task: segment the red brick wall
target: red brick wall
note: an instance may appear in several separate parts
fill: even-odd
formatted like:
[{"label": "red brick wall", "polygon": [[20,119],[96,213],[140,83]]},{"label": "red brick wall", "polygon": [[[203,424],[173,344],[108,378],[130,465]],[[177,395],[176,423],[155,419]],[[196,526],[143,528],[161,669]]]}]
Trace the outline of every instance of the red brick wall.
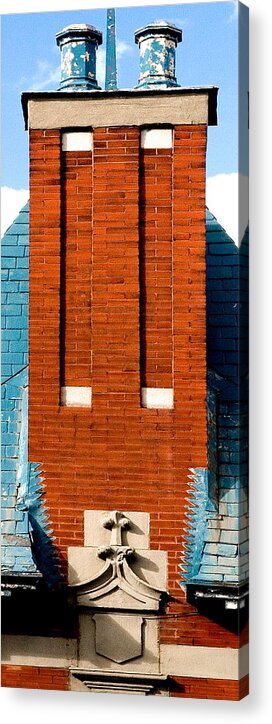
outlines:
[{"label": "red brick wall", "polygon": [[[198,698],[230,700],[240,700],[248,694],[248,676],[245,677],[239,681],[214,679],[198,678],[178,677],[170,679],[170,696],[184,698]],[[28,666],[1,665],[1,687],[57,690],[69,690],[69,672],[65,669],[47,668]]]},{"label": "red brick wall", "polygon": [[[93,300],[92,304],[93,344],[93,413],[103,430],[103,438],[106,443],[105,459],[99,448],[95,457],[97,469],[102,476],[101,481],[107,483],[108,477],[117,476],[118,484],[123,480],[124,448],[126,441],[122,429],[126,408],[130,405],[134,411],[139,404],[140,377],[139,372],[139,239],[138,227],[139,221],[139,129],[131,128],[102,128],[94,130],[94,187],[93,210]],[[109,424],[104,415],[109,413]]]},{"label": "red brick wall", "polygon": [[[173,342],[174,410],[143,409],[140,405],[140,327],[139,238],[140,148],[138,128],[102,128],[94,130],[92,234],[93,252],[91,271],[92,298],[91,305],[92,340],[88,332],[84,336],[90,347],[84,350],[85,359],[93,359],[92,385],[93,391],[92,409],[60,408],[60,366],[59,343],[60,319],[60,250],[61,226],[60,135],[58,131],[31,131],[30,136],[31,157],[30,272],[30,365],[29,460],[42,462],[45,478],[45,497],[56,542],[65,570],[68,545],[83,545],[83,510],[88,509],[118,509],[148,511],[151,517],[151,547],[168,551],[169,590],[173,599],[162,627],[163,643],[187,643],[216,646],[238,645],[237,637],[199,615],[186,603],[184,592],[180,587],[180,564],[186,505],[188,468],[207,466],[206,390],[205,263],[205,174],[206,126],[181,126],[175,128],[172,172],[173,204]],[[86,283],[84,257],[86,250],[86,265],[90,269],[89,246],[83,241],[77,275],[78,290]],[[161,178],[170,183],[170,154],[156,154]],[[156,307],[154,326],[148,326],[149,343],[159,328],[159,316],[164,326],[164,304]],[[155,245],[154,220],[151,213],[145,217],[145,236]],[[170,212],[163,213],[166,232],[169,236]],[[157,212],[157,240],[161,240],[162,226]],[[84,310],[88,293],[84,286]],[[83,222],[81,241],[86,238]]]},{"label": "red brick wall", "polygon": [[1,670],[1,687],[18,688],[43,689],[54,690],[69,690],[69,674],[68,670],[59,668],[48,668],[28,666],[24,666],[2,665]]},{"label": "red brick wall", "polygon": [[249,693],[249,683],[248,676],[246,676],[239,681],[231,680],[179,677],[171,680],[170,689],[170,696],[185,698],[196,698],[239,701]]},{"label": "red brick wall", "polygon": [[62,177],[61,258],[61,299],[60,320],[61,336],[60,369],[61,385],[80,386],[90,386],[92,361],[90,352],[92,348],[91,335],[91,299],[92,259],[92,151],[80,151],[74,152],[68,151],[61,154],[62,161],[61,170]]},{"label": "red brick wall", "polygon": [[[30,242],[31,246],[30,261],[30,317],[29,340],[29,379],[30,409],[35,418],[35,425],[38,417],[41,421],[41,412],[58,405],[60,396],[60,252],[61,206],[60,164],[61,160],[60,135],[58,130],[37,131],[30,131]],[[31,416],[30,418],[30,444],[32,439]],[[30,460],[40,460],[40,456],[32,458],[30,450]]]}]

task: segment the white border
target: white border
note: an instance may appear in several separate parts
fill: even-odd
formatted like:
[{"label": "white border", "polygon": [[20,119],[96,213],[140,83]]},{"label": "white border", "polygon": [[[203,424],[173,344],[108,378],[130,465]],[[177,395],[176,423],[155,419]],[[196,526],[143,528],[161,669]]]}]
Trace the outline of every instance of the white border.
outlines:
[{"label": "white border", "polygon": [[[107,0],[79,0],[78,4],[73,0],[42,0],[38,4],[33,0],[24,0],[23,5],[21,0],[2,0],[1,10],[1,14],[7,14],[29,12],[34,12],[71,10],[80,11],[85,9],[89,10],[94,9],[98,10],[109,7]],[[193,4],[195,2],[203,3],[212,2],[223,2],[226,0],[183,0],[183,3],[178,0],[169,0],[167,3],[160,0],[149,0],[145,2],[144,0],[117,0],[111,3],[111,7],[123,7],[171,5]],[[253,8],[263,6],[262,15],[267,9],[266,4],[266,0],[248,0],[247,5]]]},{"label": "white border", "polygon": [[[76,693],[2,689],[0,703],[2,710],[8,712],[9,720],[26,724],[37,719],[40,724],[48,724],[49,717],[53,722],[65,719],[65,724],[73,724],[79,718],[97,719],[102,723],[109,718],[112,724],[128,717],[131,724],[138,723],[139,718],[151,724],[164,724],[166,719],[173,724],[178,724],[188,718],[191,724],[229,724],[230,719],[238,724],[267,724],[271,715],[271,570],[270,549],[272,496],[271,471],[272,351],[272,286],[271,282],[272,262],[271,223],[270,215],[271,203],[271,181],[270,170],[272,163],[271,130],[272,105],[271,100],[271,20],[272,4],[267,0],[247,0],[251,10],[251,233],[251,327],[252,331],[251,360],[251,445],[251,510],[255,512],[251,522],[251,696],[239,703],[154,697],[144,697],[97,695],[86,697]],[[68,0],[40,0],[39,4],[31,0],[2,0],[1,14],[50,10],[75,9],[77,2]],[[109,6],[105,0],[79,0],[79,9]],[[159,1],[119,0],[118,6],[148,5],[158,5]],[[180,4],[173,0],[171,4]]]}]

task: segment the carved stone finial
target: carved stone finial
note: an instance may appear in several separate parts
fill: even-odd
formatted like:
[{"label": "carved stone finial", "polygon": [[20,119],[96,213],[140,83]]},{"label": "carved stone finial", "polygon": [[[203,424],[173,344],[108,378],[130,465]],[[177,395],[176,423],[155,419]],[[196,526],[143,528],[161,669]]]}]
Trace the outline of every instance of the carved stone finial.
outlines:
[{"label": "carved stone finial", "polygon": [[119,522],[120,527],[124,529],[129,529],[130,525],[130,521],[125,517],[124,517],[120,519]]},{"label": "carved stone finial", "polygon": [[104,560],[110,559],[119,563],[125,560],[132,560],[135,556],[135,549],[131,547],[127,546],[119,546],[115,547],[109,546],[102,546],[97,549],[97,556]]},{"label": "carved stone finial", "polygon": [[109,516],[108,516],[101,520],[101,522],[103,527],[110,530],[114,527],[115,522],[113,518]]},{"label": "carved stone finial", "polygon": [[113,550],[111,547],[112,546],[102,546],[97,549],[97,556],[102,559],[106,560],[107,558],[111,557],[114,551]]},{"label": "carved stone finial", "polygon": [[[90,526],[92,533],[91,539],[87,539],[85,546],[79,561],[73,557],[73,550],[78,550],[70,548],[70,568],[73,579],[69,585],[74,589],[78,606],[84,608],[110,610],[114,612],[121,609],[125,612],[132,611],[158,611],[164,600],[166,589],[165,575],[166,563],[166,554],[161,551],[150,551],[148,547],[148,529],[149,519],[147,515],[139,512],[113,510],[90,511],[93,517],[85,520],[86,528]],[[98,560],[103,561],[100,566]],[[144,548],[141,544],[144,539]],[[153,572],[158,570],[158,575]]]},{"label": "carved stone finial", "polygon": [[135,556],[135,549],[130,547],[122,547],[116,549],[117,558],[118,562],[122,562],[124,560],[133,560]]},{"label": "carved stone finial", "polygon": [[129,519],[124,516],[122,512],[118,511],[113,511],[110,513],[101,520],[101,523],[103,527],[112,531],[110,543],[111,546],[123,546],[122,534],[122,530],[126,530],[130,527],[130,523]]}]

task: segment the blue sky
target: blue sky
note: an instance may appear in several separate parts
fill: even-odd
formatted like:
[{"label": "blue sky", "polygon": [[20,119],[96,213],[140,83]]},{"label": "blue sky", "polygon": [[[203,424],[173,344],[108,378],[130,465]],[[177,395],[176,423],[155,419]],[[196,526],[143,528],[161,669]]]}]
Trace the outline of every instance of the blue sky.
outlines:
[{"label": "blue sky", "polygon": [[[214,2],[170,5],[118,8],[116,12],[118,45],[118,84],[120,88],[128,88],[137,85],[139,65],[139,51],[134,42],[134,31],[150,21],[163,18],[176,24],[183,29],[183,42],[177,47],[177,79],[182,86],[214,85],[219,87],[218,108],[218,126],[208,128],[207,176],[232,175],[238,173],[238,25],[237,2]],[[59,78],[60,53],[55,40],[56,33],[70,23],[91,23],[103,32],[103,45],[98,54],[98,80],[104,84],[104,71],[106,12],[105,8],[98,10],[22,13],[23,14],[2,15],[2,185],[14,189],[28,189],[28,139],[24,127],[20,99],[21,92],[29,90],[56,90]],[[246,67],[243,74],[244,82],[241,87],[240,108],[245,123],[247,114]],[[240,145],[240,173],[248,174],[246,146]]]}]

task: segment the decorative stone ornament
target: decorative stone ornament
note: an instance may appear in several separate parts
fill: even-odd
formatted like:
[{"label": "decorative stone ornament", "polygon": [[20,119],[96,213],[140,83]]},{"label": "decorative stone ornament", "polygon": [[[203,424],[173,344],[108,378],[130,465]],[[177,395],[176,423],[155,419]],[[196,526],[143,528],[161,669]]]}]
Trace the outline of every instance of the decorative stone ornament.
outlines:
[{"label": "decorative stone ornament", "polygon": [[174,25],[164,21],[159,21],[146,25],[135,32],[135,42],[139,45],[140,55],[140,74],[137,88],[167,88],[178,85],[175,73],[175,50],[178,43],[182,41],[182,31]]},{"label": "decorative stone ornament", "polygon": [[100,89],[96,79],[96,52],[98,45],[102,45],[102,33],[92,26],[85,24],[76,24],[64,28],[63,30],[56,34],[56,41],[61,51],[61,78],[58,90],[77,91],[82,91]]},{"label": "decorative stone ornament", "polygon": [[138,616],[127,616],[116,614],[112,615],[96,614],[92,617],[95,623],[96,631],[95,643],[96,653],[101,655],[110,660],[120,664],[141,656],[143,647],[142,634],[143,619]]},{"label": "decorative stone ornament", "polygon": [[[118,691],[127,685],[132,673],[138,672],[141,677],[139,681],[139,691],[145,690],[147,677],[151,676],[160,679],[160,657],[158,639],[158,611],[163,614],[163,604],[167,595],[166,587],[167,555],[165,551],[155,551],[149,549],[149,514],[145,512],[117,511],[84,511],[84,547],[68,547],[68,579],[74,605],[78,608],[79,633],[77,669],[73,670],[72,688],[74,688],[75,677],[83,682],[86,687],[92,690],[112,690],[112,683],[109,679],[109,671],[128,678],[116,684]],[[146,691],[150,692],[154,688],[154,684],[148,683]],[[98,686],[96,677],[99,673],[103,677]],[[91,671],[96,678],[88,678]],[[138,690],[136,683],[131,690]]]},{"label": "decorative stone ornament", "polygon": [[162,696],[168,696],[167,685],[168,676],[159,674],[136,674],[130,671],[129,675],[116,672],[112,673],[108,671],[107,674],[98,672],[94,672],[77,669],[71,669],[70,677],[72,678],[70,684],[71,690],[80,692],[86,690],[97,693],[110,693],[142,695],[146,696],[156,694]]},{"label": "decorative stone ornament", "polygon": [[[106,524],[106,520],[111,514],[102,510],[85,510],[84,515],[84,546],[96,548],[105,545],[109,545],[112,539],[110,526]],[[122,526],[122,544],[135,548],[148,550],[150,548],[149,533],[149,514],[144,512],[123,512],[124,517],[129,520],[129,525]]]},{"label": "decorative stone ornament", "polygon": [[[86,549],[76,549],[78,554],[76,561],[73,556],[73,573],[75,569],[75,563],[78,568],[78,580],[70,579],[70,586],[74,593],[77,606],[91,608],[120,609],[127,611],[138,610],[158,611],[162,600],[167,592],[159,586],[149,582],[141,573],[140,566],[133,570],[132,565],[133,560],[136,564],[144,556],[139,556],[135,548],[128,544],[123,539],[124,533],[133,527],[133,522],[126,515],[119,511],[113,511],[100,517],[100,526],[110,532],[109,542],[105,545],[99,545],[94,549],[90,547],[88,555],[87,570],[82,565],[82,555],[86,561]],[[97,565],[97,558],[105,562],[104,567]],[[69,560],[71,564],[71,557],[73,549],[69,549]],[[95,555],[96,561],[93,560]]]}]

